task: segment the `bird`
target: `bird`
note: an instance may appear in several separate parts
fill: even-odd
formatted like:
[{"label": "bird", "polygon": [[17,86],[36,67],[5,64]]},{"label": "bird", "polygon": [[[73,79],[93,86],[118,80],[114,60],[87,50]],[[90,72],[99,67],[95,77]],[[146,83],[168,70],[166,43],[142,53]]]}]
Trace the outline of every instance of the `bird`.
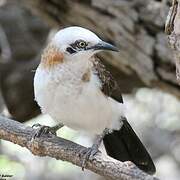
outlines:
[{"label": "bird", "polygon": [[43,133],[49,133],[56,134],[56,131],[65,125],[65,126],[81,132],[85,132],[96,137],[92,147],[86,148],[85,152],[82,152],[84,159],[82,162],[82,167],[84,168],[87,160],[94,157],[99,150],[99,147],[102,141],[109,156],[120,161],[131,161],[138,167],[145,172],[149,174],[153,174],[157,171],[150,155],[141,141],[138,137],[125,117],[123,100],[119,86],[114,78],[108,70],[101,59],[97,58],[96,54],[102,51],[110,51],[119,52],[119,49],[115,46],[101,39],[100,37],[90,30],[79,26],[73,26],[69,27],[65,27],[57,32],[42,52],[41,60],[36,70],[34,80],[34,92],[35,100],[41,108],[42,113],[50,115],[58,125],[52,127],[37,125],[39,127],[35,137],[39,137]]}]

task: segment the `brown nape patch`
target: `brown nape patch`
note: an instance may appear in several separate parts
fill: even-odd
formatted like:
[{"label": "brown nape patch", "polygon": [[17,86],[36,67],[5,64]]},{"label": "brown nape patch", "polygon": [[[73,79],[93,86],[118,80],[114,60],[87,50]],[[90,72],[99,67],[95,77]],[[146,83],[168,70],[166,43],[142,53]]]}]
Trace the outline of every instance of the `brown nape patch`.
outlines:
[{"label": "brown nape patch", "polygon": [[91,73],[89,68],[84,74],[83,73],[82,80],[83,82],[87,82],[91,80],[90,79]]},{"label": "brown nape patch", "polygon": [[43,67],[48,68],[50,68],[56,66],[58,64],[63,63],[64,57],[63,53],[61,53],[58,49],[58,48],[51,44],[49,44],[44,50],[42,55],[41,58],[41,62],[43,66]]}]

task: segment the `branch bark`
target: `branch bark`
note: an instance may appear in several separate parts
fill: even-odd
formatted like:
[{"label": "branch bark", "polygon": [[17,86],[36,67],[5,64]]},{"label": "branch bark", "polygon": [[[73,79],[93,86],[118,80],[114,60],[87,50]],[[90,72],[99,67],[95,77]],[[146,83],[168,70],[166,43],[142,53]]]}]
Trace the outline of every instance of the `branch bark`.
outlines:
[{"label": "branch bark", "polygon": [[[39,138],[32,140],[32,136],[36,130],[30,127],[25,126],[23,124],[7,118],[0,116],[0,138],[11,142],[17,144],[30,150],[34,155],[43,156],[47,156],[65,161],[70,162],[78,166],[81,166],[82,158],[80,155],[80,153],[85,147],[59,137],[52,135],[44,135]],[[138,180],[156,180],[158,179],[145,173],[137,168],[133,163],[129,162],[121,162],[111,158],[108,156],[99,152],[94,159],[87,162],[87,169],[92,171],[96,173],[109,179],[116,180],[120,179],[121,180],[131,180],[129,179]]]},{"label": "branch bark", "polygon": [[172,6],[169,11],[166,22],[165,31],[168,36],[168,40],[171,48],[172,48],[174,52],[174,56],[176,61],[176,76],[179,83],[180,85],[180,42],[179,44],[180,40],[180,1],[178,0],[172,0]]}]

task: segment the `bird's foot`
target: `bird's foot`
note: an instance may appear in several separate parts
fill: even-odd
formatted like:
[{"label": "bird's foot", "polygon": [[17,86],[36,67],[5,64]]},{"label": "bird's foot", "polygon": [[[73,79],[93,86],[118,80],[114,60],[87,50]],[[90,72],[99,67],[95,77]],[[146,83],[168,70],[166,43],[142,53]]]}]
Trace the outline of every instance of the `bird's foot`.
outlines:
[{"label": "bird's foot", "polygon": [[86,166],[87,161],[89,160],[93,160],[93,159],[97,152],[101,152],[98,150],[101,143],[104,137],[108,132],[109,134],[109,129],[105,128],[103,132],[101,133],[103,134],[98,135],[95,142],[92,146],[92,147],[87,148],[85,149],[81,152],[80,153],[81,158],[82,156],[82,160],[81,165],[83,171]]},{"label": "bird's foot", "polygon": [[96,144],[93,144],[93,146],[85,149],[84,150],[80,152],[80,156],[82,157],[81,165],[83,172],[84,170],[84,169],[86,166],[87,161],[89,160],[93,160],[94,157],[99,150],[98,149],[99,145],[98,147]]},{"label": "bird's foot", "polygon": [[56,134],[57,136],[56,131],[62,127],[63,127],[63,124],[59,124],[55,126],[52,127],[46,126],[39,124],[35,124],[31,127],[36,128],[36,132],[34,133],[33,138],[34,140],[37,136],[37,138],[44,134],[49,135],[55,135],[56,137]]}]

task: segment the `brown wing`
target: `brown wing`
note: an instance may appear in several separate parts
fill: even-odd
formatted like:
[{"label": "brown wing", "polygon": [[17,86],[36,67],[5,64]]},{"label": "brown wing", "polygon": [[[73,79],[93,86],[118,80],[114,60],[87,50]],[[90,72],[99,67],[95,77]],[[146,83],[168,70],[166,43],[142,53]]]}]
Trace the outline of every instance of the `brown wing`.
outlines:
[{"label": "brown wing", "polygon": [[123,101],[120,89],[117,83],[111,74],[106,68],[104,64],[102,63],[100,59],[96,58],[95,57],[94,66],[93,65],[94,69],[95,72],[98,76],[101,81],[102,85],[102,89],[101,89],[102,91],[105,95],[110,97],[121,103],[123,103]]}]

